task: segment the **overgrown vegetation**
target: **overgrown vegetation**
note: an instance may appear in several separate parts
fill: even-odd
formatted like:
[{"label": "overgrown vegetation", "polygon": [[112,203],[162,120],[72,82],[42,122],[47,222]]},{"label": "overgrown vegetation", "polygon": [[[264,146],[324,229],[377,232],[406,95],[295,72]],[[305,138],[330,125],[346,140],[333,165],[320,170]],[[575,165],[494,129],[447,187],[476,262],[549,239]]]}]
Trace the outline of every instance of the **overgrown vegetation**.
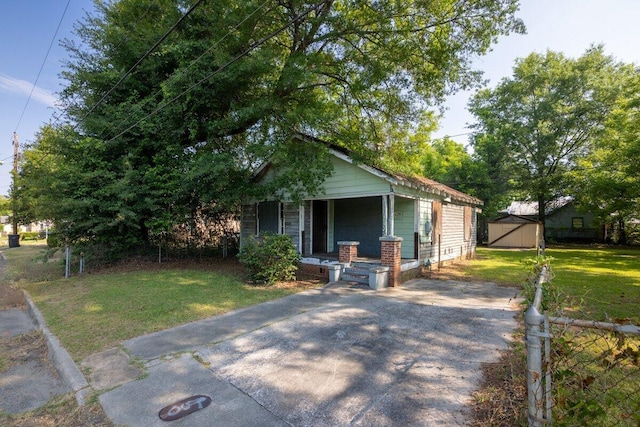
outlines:
[{"label": "overgrown vegetation", "polygon": [[249,275],[250,279],[258,283],[264,283],[268,285],[272,285],[278,281],[285,281],[294,280],[300,258],[300,257],[291,239],[288,235],[282,235],[266,233],[258,238],[253,238],[247,241],[240,251],[238,257],[240,261],[245,267]]}]

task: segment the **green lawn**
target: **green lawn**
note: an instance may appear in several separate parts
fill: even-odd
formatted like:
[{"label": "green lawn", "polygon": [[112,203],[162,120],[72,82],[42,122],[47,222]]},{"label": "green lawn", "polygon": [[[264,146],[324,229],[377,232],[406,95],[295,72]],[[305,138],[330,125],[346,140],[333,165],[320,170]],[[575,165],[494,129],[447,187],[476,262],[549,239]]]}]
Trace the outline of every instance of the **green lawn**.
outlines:
[{"label": "green lawn", "polygon": [[[115,269],[63,279],[64,267],[61,259],[46,263],[35,260],[45,253],[45,245],[29,244],[16,248],[1,248],[8,259],[4,280],[22,287],[29,292],[44,315],[50,328],[59,338],[75,360],[80,360],[88,355],[114,346],[122,340],[281,297],[301,290],[293,287],[257,287],[245,283],[243,277],[218,260],[209,265],[190,268],[149,264],[139,269]],[[553,247],[548,249],[547,255],[553,257],[554,283],[565,294],[575,299],[584,299],[582,308],[592,319],[619,318],[631,318],[636,324],[640,321],[637,308],[640,304],[640,249],[587,247]],[[471,278],[513,285],[522,284],[528,273],[524,260],[535,256],[535,251],[525,251],[478,248],[477,258],[459,266],[465,276]]]},{"label": "green lawn", "polygon": [[26,245],[3,251],[9,261],[4,278],[28,291],[46,319],[48,326],[77,361],[93,353],[113,347],[120,341],[140,335],[175,326],[288,295],[303,289],[302,287],[271,287],[255,286],[245,283],[237,268],[228,268],[233,262],[218,260],[209,265],[184,268],[179,265],[166,266],[149,263],[139,270],[125,269],[107,270],[94,274],[86,274],[64,279],[64,267],[62,260],[46,263],[33,261],[46,250],[40,245]]},{"label": "green lawn", "polygon": [[[582,302],[580,308],[573,304],[574,309],[583,311],[585,315],[594,320],[630,318],[636,324],[640,323],[640,314],[637,309],[640,305],[640,248],[625,248],[594,246],[560,246],[547,248],[546,255],[553,258],[552,267],[555,276],[553,282],[560,292],[574,301]],[[522,284],[528,275],[524,260],[535,258],[535,250],[490,249],[481,247],[477,251],[477,257],[461,267],[465,276],[476,279],[492,281],[503,284]]]}]

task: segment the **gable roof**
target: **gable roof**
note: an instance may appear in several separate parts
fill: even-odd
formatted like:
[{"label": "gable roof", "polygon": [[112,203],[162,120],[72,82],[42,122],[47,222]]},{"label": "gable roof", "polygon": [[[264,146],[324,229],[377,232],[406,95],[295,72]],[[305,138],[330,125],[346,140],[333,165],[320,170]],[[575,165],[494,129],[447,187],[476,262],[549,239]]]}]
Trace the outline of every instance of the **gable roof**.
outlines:
[{"label": "gable roof", "polygon": [[[417,190],[421,192],[438,196],[442,198],[446,201],[455,201],[477,206],[481,206],[485,203],[477,198],[447,186],[434,180],[421,176],[410,176],[402,174],[389,172],[378,167],[355,162],[348,150],[307,135],[299,134],[295,136],[305,142],[319,143],[329,147],[329,152],[336,157],[389,182],[391,185],[403,187]],[[271,162],[267,161],[258,168],[254,174],[254,178],[259,178],[264,175],[269,168]]]}]

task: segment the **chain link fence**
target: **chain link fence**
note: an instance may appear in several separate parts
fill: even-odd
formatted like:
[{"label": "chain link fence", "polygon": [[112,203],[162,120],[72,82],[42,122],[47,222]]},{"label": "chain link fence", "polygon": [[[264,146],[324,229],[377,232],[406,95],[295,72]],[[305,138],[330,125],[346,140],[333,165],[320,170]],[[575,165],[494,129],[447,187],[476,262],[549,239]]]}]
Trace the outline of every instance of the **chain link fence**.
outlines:
[{"label": "chain link fence", "polygon": [[599,427],[618,426],[640,426],[640,328],[625,321],[613,323],[553,316],[540,312],[544,304],[545,287],[550,281],[550,273],[545,265],[536,278],[535,298],[525,314],[526,330],[528,409],[528,425],[534,427],[553,425],[558,426],[595,426]]}]

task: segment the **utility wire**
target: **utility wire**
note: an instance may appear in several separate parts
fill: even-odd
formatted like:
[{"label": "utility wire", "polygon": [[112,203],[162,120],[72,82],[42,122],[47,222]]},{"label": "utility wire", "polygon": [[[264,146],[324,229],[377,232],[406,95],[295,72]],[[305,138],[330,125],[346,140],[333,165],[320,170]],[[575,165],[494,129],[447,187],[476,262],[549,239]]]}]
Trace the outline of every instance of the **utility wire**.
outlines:
[{"label": "utility wire", "polygon": [[270,39],[276,36],[285,30],[297,21],[305,17],[328,0],[322,0],[322,1],[289,20],[286,24],[259,40],[253,43],[246,49],[237,55],[226,63],[207,75],[202,79],[195,83],[173,98],[159,106],[144,117],[139,120],[107,141],[107,143],[111,142],[122,135],[135,127],[143,121],[156,114],[195,88],[211,78],[242,58]]},{"label": "utility wire", "polygon": [[[268,4],[269,0],[266,1],[235,25],[221,38],[218,40],[211,46],[194,60],[192,60],[186,68],[179,71],[177,76],[175,78],[179,78],[204,57],[219,45],[223,41],[249,19]],[[162,87],[156,91],[152,97],[153,98],[162,93]],[[114,130],[118,128],[124,123],[125,123],[126,119],[124,119],[116,126],[114,126]],[[110,138],[111,134],[112,133],[109,133],[104,139]]]},{"label": "utility wire", "polygon": [[[157,0],[153,0],[147,7],[146,9],[139,18],[141,20],[145,17],[150,10],[155,4]],[[120,41],[116,44],[114,49],[116,50],[126,41],[127,41],[130,35],[129,33],[128,33],[123,36]],[[59,115],[56,117],[51,126],[55,126],[60,120],[63,116],[65,111],[61,111]]]},{"label": "utility wire", "polygon": [[54,34],[52,38],[47,51],[36,78],[20,116],[16,125],[14,132],[17,132],[19,126],[24,116],[26,110],[34,91],[50,52],[55,41],[60,28],[69,6],[71,0],[68,0],[62,15],[60,19]]},{"label": "utility wire", "polygon": [[118,82],[107,91],[90,109],[79,121],[74,128],[75,130],[79,125],[79,124],[85,120],[128,76],[134,71],[143,60],[156,50],[177,27],[205,0],[197,0],[173,26],[141,57],[138,60],[118,81]]}]

